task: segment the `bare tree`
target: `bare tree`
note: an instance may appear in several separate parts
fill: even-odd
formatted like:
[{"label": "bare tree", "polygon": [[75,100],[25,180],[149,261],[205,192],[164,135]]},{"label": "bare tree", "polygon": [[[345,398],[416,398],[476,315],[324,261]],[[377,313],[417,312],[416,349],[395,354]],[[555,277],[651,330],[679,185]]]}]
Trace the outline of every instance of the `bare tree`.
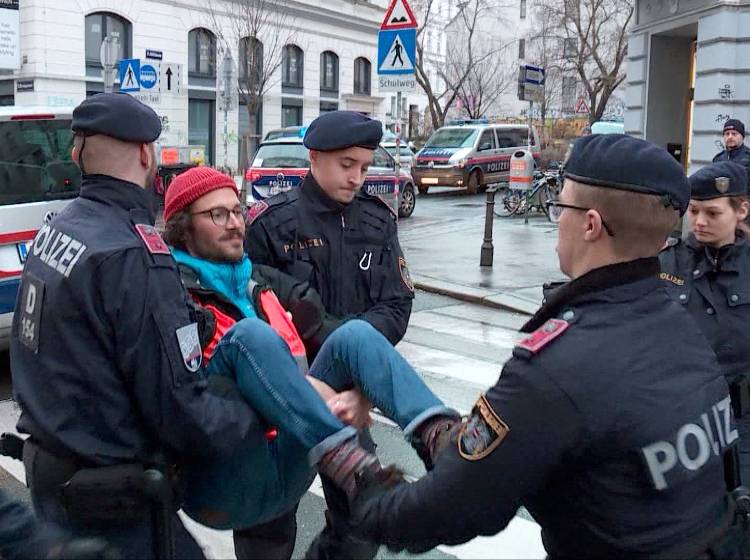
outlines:
[{"label": "bare tree", "polygon": [[467,0],[459,5],[459,12],[450,23],[446,33],[448,37],[448,47],[446,51],[444,64],[434,69],[438,78],[435,85],[431,79],[431,63],[428,50],[432,45],[428,45],[427,34],[437,23],[438,0],[418,0],[412,4],[418,22],[415,69],[416,80],[428,99],[428,105],[433,129],[443,125],[446,115],[458,98],[459,92],[471,73],[473,65],[479,63],[475,54],[477,32],[481,14],[486,4],[486,0]]},{"label": "bare tree", "polygon": [[516,67],[509,68],[502,63],[507,51],[507,47],[494,50],[472,65],[466,79],[458,87],[458,98],[461,102],[468,116],[473,119],[484,117],[495,105],[499,98],[516,82]]},{"label": "bare tree", "polygon": [[253,154],[260,138],[257,133],[258,117],[264,97],[280,78],[279,69],[283,60],[285,46],[293,40],[291,29],[293,24],[286,2],[282,0],[210,0],[208,9],[213,28],[217,33],[225,49],[237,44],[239,57],[237,64],[238,73],[237,90],[241,103],[245,105],[249,121],[249,133],[245,139],[247,157]]},{"label": "bare tree", "polygon": [[593,123],[602,117],[612,94],[625,79],[622,65],[626,55],[628,29],[634,13],[634,0],[547,0],[538,7],[538,17],[543,30],[536,34],[535,40],[554,41],[557,45],[557,54],[549,64],[559,69],[561,73],[576,75],[580,80],[589,105],[589,122]]}]

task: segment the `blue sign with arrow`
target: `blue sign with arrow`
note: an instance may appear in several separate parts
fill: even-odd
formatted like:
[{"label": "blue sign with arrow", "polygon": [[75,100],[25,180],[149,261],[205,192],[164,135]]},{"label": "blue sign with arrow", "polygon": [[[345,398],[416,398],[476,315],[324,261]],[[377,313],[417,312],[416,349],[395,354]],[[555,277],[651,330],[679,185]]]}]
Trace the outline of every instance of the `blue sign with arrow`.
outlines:
[{"label": "blue sign with arrow", "polygon": [[411,27],[406,29],[389,29],[379,31],[378,40],[378,61],[377,74],[382,75],[411,75],[415,73],[416,43],[416,29]]}]

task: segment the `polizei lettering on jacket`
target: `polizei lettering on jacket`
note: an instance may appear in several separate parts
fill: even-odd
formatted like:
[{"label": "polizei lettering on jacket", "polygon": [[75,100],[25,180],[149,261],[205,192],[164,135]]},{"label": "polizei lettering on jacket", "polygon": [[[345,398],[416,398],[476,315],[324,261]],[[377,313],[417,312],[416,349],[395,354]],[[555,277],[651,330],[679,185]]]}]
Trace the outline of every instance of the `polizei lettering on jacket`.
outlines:
[{"label": "polizei lettering on jacket", "polygon": [[655,442],[642,448],[642,453],[647,465],[654,485],[657,490],[664,490],[677,481],[686,479],[691,471],[697,471],[707,463],[712,456],[721,457],[725,449],[734,443],[739,438],[737,430],[733,426],[733,420],[729,395],[714,405],[693,422],[687,423],[680,427],[670,439]]},{"label": "polizei lettering on jacket", "polygon": [[53,269],[67,278],[87,248],[85,244],[45,224],[39,231],[34,241],[32,249],[32,254]]}]

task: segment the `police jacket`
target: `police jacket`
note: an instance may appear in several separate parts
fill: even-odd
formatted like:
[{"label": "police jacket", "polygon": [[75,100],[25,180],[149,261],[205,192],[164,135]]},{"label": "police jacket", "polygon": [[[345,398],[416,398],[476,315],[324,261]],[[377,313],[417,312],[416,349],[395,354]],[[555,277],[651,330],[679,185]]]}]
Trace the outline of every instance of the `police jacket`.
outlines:
[{"label": "police jacket", "polygon": [[522,331],[531,333],[516,346],[497,383],[482,396],[451,444],[437,458],[435,469],[413,484],[402,484],[385,493],[357,505],[354,522],[360,535],[396,547],[422,552],[440,543],[455,544],[502,531],[523,504],[542,528],[543,542],[550,557],[652,557],[681,558],[701,554],[730,521],[723,474],[722,449],[738,437],[731,413],[728,390],[710,347],[683,309],[671,299],[658,278],[658,259],[650,258],[598,268],[556,290]]},{"label": "police jacket", "polygon": [[745,167],[748,172],[748,176],[750,177],[750,149],[744,143],[737,148],[730,150],[725,150],[716,155],[711,162],[727,161],[731,161],[739,164]]},{"label": "police jacket", "polygon": [[[360,192],[350,204],[346,205],[333,201],[324,192],[309,172],[300,188],[291,190],[256,204],[249,210],[246,249],[253,263],[269,265],[306,282],[319,293],[328,316],[315,334],[315,352],[329,333],[343,321],[357,317],[368,321],[394,344],[400,341],[406,330],[412,306],[413,289],[404,257],[398,242],[396,218],[388,206],[376,197]],[[311,330],[305,325],[298,325],[301,334]],[[311,341],[313,332],[302,335]]]},{"label": "police jacket", "polygon": [[195,308],[180,282],[177,265],[155,229],[147,192],[136,185],[106,176],[85,176],[79,197],[39,231],[30,250],[13,319],[11,353],[14,393],[22,413],[17,427],[53,453],[72,458],[84,466],[92,466],[151,460],[155,452],[167,451],[171,456],[230,453],[244,438],[257,418],[236,391],[223,392],[222,398],[209,390],[202,369]]},{"label": "police jacket", "polygon": [[659,255],[662,271],[660,277],[674,298],[689,311],[715,351],[724,373],[730,383],[750,376],[750,331],[747,326],[750,321],[750,245],[744,233],[738,231],[735,243],[718,249],[714,249],[700,244],[692,234],[685,241],[675,240]]}]

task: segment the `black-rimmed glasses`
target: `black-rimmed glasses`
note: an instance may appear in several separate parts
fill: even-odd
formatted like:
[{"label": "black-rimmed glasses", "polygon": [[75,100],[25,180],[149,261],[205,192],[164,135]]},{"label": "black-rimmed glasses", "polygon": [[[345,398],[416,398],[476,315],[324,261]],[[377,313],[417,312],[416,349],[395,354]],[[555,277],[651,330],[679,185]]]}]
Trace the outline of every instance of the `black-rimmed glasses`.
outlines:
[{"label": "black-rimmed glasses", "polygon": [[[562,213],[564,209],[570,209],[582,211],[586,211],[593,210],[590,208],[562,203],[558,201],[549,199],[545,202],[550,220],[555,223],[559,223]],[[609,236],[614,237],[614,233],[606,223],[602,216],[602,225]]]},{"label": "black-rimmed glasses", "polygon": [[244,221],[244,214],[241,206],[238,205],[232,209],[230,209],[223,207],[215,207],[199,212],[191,213],[191,215],[209,214],[214,224],[219,227],[224,227],[227,225],[230,213],[239,221]]}]

